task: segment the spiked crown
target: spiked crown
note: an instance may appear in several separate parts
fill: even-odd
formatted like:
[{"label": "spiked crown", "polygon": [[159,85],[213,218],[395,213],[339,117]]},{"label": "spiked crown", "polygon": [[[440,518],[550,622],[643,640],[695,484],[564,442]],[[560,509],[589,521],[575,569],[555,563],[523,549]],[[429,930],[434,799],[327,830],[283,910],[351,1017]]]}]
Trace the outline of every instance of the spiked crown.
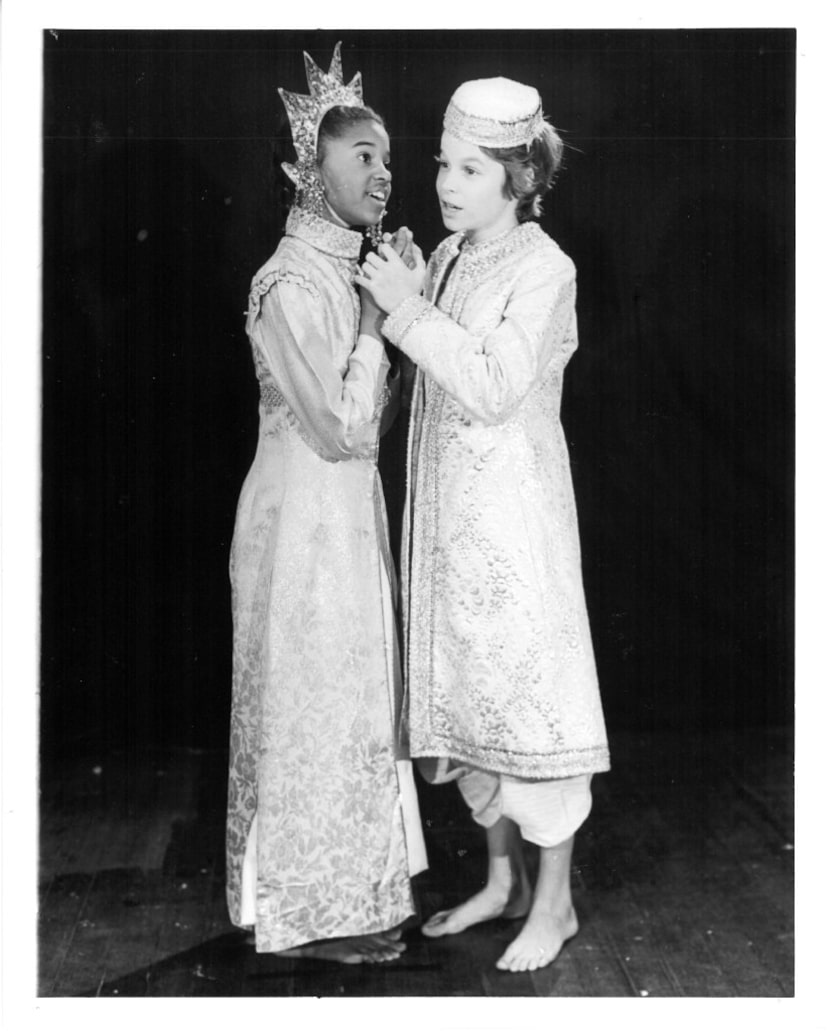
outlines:
[{"label": "spiked crown", "polygon": [[335,47],[328,72],[324,72],[305,51],[304,57],[309,94],[292,93],[282,88],[278,90],[288,114],[297,160],[295,164],[283,162],[281,168],[303,194],[313,192],[319,182],[316,163],[318,134],[321,122],[326,113],[335,106],[363,107],[361,72],[356,73],[348,84],[344,84],[340,51],[341,43],[337,42]]}]

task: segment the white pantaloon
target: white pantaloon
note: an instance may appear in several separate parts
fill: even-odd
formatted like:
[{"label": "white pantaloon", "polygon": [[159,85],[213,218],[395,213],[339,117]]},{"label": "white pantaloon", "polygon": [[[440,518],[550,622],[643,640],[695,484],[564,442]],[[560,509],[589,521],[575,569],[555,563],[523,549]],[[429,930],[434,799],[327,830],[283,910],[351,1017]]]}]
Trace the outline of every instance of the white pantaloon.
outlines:
[{"label": "white pantaloon", "polygon": [[455,779],[475,822],[486,828],[492,827],[503,815],[517,824],[524,839],[542,847],[553,847],[570,838],[588,817],[592,805],[591,774],[547,780],[531,780],[485,770],[443,758],[418,760],[418,767],[430,783],[444,783]]}]

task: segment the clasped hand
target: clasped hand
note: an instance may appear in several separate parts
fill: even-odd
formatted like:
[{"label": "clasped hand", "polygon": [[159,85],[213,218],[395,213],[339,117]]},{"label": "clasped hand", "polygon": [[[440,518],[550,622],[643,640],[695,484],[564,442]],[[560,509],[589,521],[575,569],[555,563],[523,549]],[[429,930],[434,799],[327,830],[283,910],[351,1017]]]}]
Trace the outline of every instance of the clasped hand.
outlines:
[{"label": "clasped hand", "polygon": [[408,267],[407,263],[401,258],[394,247],[385,242],[380,244],[377,253],[369,253],[355,278],[356,284],[369,292],[377,305],[384,312],[389,313],[408,297],[420,293],[424,278],[425,266],[423,256],[417,245],[412,244],[412,267]]}]

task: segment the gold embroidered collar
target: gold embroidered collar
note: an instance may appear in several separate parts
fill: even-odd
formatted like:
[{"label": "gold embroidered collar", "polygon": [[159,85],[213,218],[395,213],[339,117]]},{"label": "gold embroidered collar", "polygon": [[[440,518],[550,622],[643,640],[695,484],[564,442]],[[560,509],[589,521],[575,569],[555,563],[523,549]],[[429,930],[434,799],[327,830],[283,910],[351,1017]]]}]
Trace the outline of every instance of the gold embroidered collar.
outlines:
[{"label": "gold embroidered collar", "polygon": [[358,260],[362,242],[361,232],[339,226],[324,219],[319,216],[295,205],[290,211],[286,222],[285,235],[300,239],[317,249],[332,256],[354,261]]}]

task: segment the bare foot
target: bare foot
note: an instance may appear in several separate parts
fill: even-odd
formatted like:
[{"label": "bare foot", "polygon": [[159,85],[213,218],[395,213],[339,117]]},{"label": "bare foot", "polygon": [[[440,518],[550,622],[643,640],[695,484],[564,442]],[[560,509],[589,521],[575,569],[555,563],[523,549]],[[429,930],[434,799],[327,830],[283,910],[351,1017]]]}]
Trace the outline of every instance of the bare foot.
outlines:
[{"label": "bare foot", "polygon": [[519,934],[510,945],[496,964],[499,969],[512,972],[527,972],[537,970],[549,965],[555,960],[565,942],[578,932],[578,921],[573,907],[569,907],[564,916],[559,916],[534,906],[527,921]]},{"label": "bare foot", "polygon": [[[332,939],[309,943],[275,953],[280,956],[290,958],[314,958],[350,964],[386,962],[397,958],[407,948],[400,940],[402,933],[402,925],[388,930],[372,934]],[[256,938],[253,932],[245,935],[244,942],[248,945],[256,945]]]},{"label": "bare foot", "polygon": [[484,889],[457,907],[434,914],[422,927],[422,933],[430,938],[460,933],[472,925],[500,917],[510,919],[526,916],[530,905],[531,892],[525,869],[521,867],[516,871],[515,882],[512,886],[492,881],[488,882]]},{"label": "bare foot", "polygon": [[386,932],[334,939],[311,943],[281,951],[278,955],[291,958],[318,959],[348,964],[375,963],[389,962],[398,958],[406,950],[406,945],[400,941],[400,929],[394,929]]},{"label": "bare foot", "polygon": [[395,927],[378,933],[383,937],[391,941],[398,941],[402,938],[404,923]]}]

